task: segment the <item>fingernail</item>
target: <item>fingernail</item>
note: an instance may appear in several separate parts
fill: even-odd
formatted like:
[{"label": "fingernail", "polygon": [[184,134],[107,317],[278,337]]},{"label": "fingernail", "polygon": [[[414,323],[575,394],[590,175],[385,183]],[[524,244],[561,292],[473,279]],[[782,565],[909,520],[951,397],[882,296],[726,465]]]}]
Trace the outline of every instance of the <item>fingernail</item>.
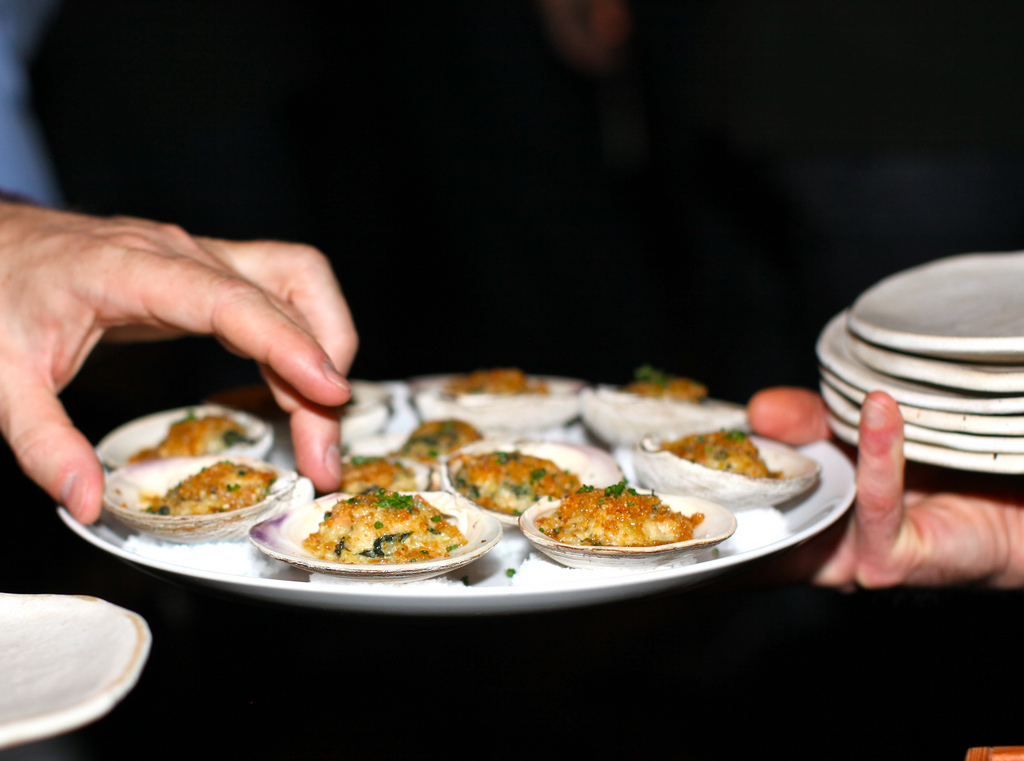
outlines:
[{"label": "fingernail", "polygon": [[350,391],[350,385],[345,377],[337,370],[329,359],[325,359],[322,364],[322,370],[324,375],[328,380],[346,391]]},{"label": "fingernail", "polygon": [[326,448],[324,458],[324,464],[326,469],[331,476],[333,480],[340,484],[342,476],[341,461],[341,452],[339,443],[332,443]]},{"label": "fingernail", "polygon": [[887,414],[883,406],[872,398],[868,397],[864,402],[861,409],[861,426],[871,429],[881,429],[887,425]]},{"label": "fingernail", "polygon": [[82,511],[82,502],[83,498],[84,482],[80,475],[76,472],[72,472],[66,478],[62,485],[58,495],[61,504],[77,519],[80,515]]}]

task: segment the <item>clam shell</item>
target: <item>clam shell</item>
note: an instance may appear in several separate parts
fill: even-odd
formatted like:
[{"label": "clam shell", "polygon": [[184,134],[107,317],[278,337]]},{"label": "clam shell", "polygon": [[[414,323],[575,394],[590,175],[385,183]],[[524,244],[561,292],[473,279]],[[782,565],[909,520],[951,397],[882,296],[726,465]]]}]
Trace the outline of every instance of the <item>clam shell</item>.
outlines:
[{"label": "clam shell", "polygon": [[474,504],[459,495],[443,492],[416,492],[441,512],[454,518],[458,527],[468,539],[467,544],[453,551],[450,557],[411,563],[377,564],[350,564],[321,560],[310,555],[303,546],[304,539],[317,530],[325,512],[339,500],[352,495],[336,493],[290,508],[280,515],[253,526],[249,533],[250,541],[260,550],[269,556],[310,572],[325,573],[349,579],[382,582],[405,582],[435,577],[460,568],[482,557],[496,545],[502,536],[502,525],[493,517],[480,511]]},{"label": "clam shell", "polygon": [[659,494],[662,502],[675,511],[688,516],[696,512],[704,513],[704,520],[694,529],[694,538],[687,541],[647,547],[603,546],[580,546],[559,542],[540,532],[536,525],[537,519],[557,509],[561,502],[537,502],[520,516],[519,522],[522,532],[535,548],[560,564],[576,568],[615,567],[636,570],[650,569],[680,561],[690,555],[725,541],[735,532],[737,525],[736,517],[723,506],[701,498]]},{"label": "clam shell", "polygon": [[425,491],[429,489],[434,479],[433,469],[425,464],[414,460],[398,457],[393,457],[386,452],[381,454],[366,455],[350,454],[342,455],[342,463],[350,461],[353,457],[362,456],[384,457],[390,461],[398,462],[410,469],[414,472],[414,477],[418,491]]},{"label": "clam shell", "polygon": [[[451,457],[461,453],[475,455],[493,452],[518,450],[524,454],[550,460],[563,470],[567,470],[577,476],[581,483],[603,488],[619,482],[623,477],[621,470],[613,457],[607,452],[592,446],[559,442],[518,440],[485,439],[467,445],[454,452],[442,461],[440,471],[440,483],[443,490],[455,493],[454,478],[458,472],[457,465],[449,462]],[[519,526],[519,516],[492,510],[481,505],[476,506],[494,516],[505,526]]]},{"label": "clam shell", "polygon": [[[282,511],[294,500],[307,501],[313,497],[314,491],[311,482],[295,472],[252,458],[219,455],[191,458],[170,458],[129,465],[108,474],[102,504],[106,511],[131,528],[172,542],[191,543],[234,540],[246,537],[252,525]],[[142,494],[163,494],[186,478],[215,463],[226,459],[241,464],[276,471],[277,479],[272,485],[267,499],[245,508],[206,515],[186,516],[162,515],[147,513],[142,506]]]},{"label": "clam shell", "polygon": [[391,416],[391,394],[383,385],[369,381],[349,380],[352,393],[351,400],[341,408],[341,440],[345,442],[377,434],[384,430]]},{"label": "clam shell", "polygon": [[662,439],[655,437],[646,437],[632,450],[637,482],[644,487],[675,494],[691,494],[719,502],[733,509],[779,504],[808,490],[816,483],[821,469],[820,464],[796,450],[779,442],[755,436],[750,436],[769,470],[782,473],[781,478],[759,478],[710,468],[679,457],[667,451],[659,451]]},{"label": "clam shell", "polygon": [[218,416],[227,416],[242,425],[252,443],[238,443],[217,454],[221,458],[247,457],[261,459],[267,456],[273,446],[274,436],[272,426],[260,418],[249,413],[215,404],[202,404],[163,411],[142,417],[118,427],[103,438],[96,447],[97,454],[108,469],[114,470],[128,465],[130,458],[144,448],[154,447],[166,437],[171,425],[191,414],[197,417]]},{"label": "clam shell", "polygon": [[[409,436],[409,432],[386,432],[348,442],[344,446],[345,456],[391,456],[404,445]],[[428,477],[428,484],[423,490],[435,490],[440,488],[440,468],[424,463],[417,462],[416,464],[427,469]],[[406,463],[416,462],[402,458],[402,461]]]},{"label": "clam shell", "polygon": [[498,395],[492,394],[467,394],[454,396],[444,391],[444,386],[450,375],[415,378],[409,382],[413,402],[423,420],[455,418],[467,422],[487,433],[527,433],[565,425],[579,415],[579,392],[586,384],[580,380],[535,375],[547,384],[550,393],[542,394]]},{"label": "clam shell", "polygon": [[660,435],[670,433],[680,436],[712,430],[728,429],[749,430],[745,406],[729,402],[711,399],[695,402],[648,398],[625,392],[611,386],[583,389],[580,395],[581,414],[586,427],[606,442],[614,446],[633,446],[646,435]]}]

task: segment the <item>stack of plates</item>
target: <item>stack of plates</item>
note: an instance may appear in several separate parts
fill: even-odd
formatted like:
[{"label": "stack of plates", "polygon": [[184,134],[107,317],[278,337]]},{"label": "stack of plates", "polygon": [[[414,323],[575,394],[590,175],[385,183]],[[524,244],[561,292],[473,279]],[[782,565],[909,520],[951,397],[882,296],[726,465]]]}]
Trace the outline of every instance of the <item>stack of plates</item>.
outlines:
[{"label": "stack of plates", "polygon": [[849,308],[831,320],[818,339],[817,351],[821,372],[821,391],[831,414],[830,423],[838,438],[855,444],[861,403],[868,391],[884,390],[898,402],[905,422],[905,454],[908,459],[960,469],[1004,473],[1024,473],[1024,294],[1024,252],[954,256],[893,275],[870,288]]}]

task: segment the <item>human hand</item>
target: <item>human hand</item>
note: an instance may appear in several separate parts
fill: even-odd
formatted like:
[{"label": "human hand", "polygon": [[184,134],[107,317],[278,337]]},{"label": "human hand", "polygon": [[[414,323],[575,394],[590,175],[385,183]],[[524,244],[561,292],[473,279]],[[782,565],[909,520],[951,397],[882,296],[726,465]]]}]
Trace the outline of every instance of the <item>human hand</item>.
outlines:
[{"label": "human hand", "polygon": [[[785,576],[808,579],[817,584],[844,588],[863,587],[977,585],[1001,588],[1024,587],[1024,491],[1001,475],[960,472],[905,462],[903,455],[903,422],[896,402],[884,392],[871,392],[862,404],[857,461],[857,498],[849,518],[783,558],[774,570]],[[796,445],[829,437],[825,405],[818,395],[802,388],[774,388],[757,393],[747,407],[753,429],[762,435]]]},{"label": "human hand", "polygon": [[178,227],[139,219],[93,217],[10,203],[0,203],[0,428],[25,473],[85,524],[99,516],[104,474],[89,441],[74,427],[57,397],[101,338],[124,340],[186,333],[215,335],[231,352],[256,359],[280,406],[290,414],[298,468],[321,490],[335,489],[340,479],[338,406],[350,397],[346,374],[358,342],[349,311],[327,260],[316,250],[305,246],[272,242],[231,242],[190,236]]},{"label": "human hand", "polygon": [[586,73],[601,74],[611,71],[620,63],[621,55],[630,35],[632,26],[631,16],[626,0],[537,0],[546,32],[555,50],[569,66]]}]

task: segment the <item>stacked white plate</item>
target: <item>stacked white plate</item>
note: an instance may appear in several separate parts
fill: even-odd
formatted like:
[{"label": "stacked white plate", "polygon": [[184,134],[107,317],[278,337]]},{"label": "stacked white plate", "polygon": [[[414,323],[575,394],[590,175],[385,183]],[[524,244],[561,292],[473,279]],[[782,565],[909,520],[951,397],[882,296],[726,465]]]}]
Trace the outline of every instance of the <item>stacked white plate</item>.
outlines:
[{"label": "stacked white plate", "polygon": [[962,255],[943,259],[893,275],[864,292],[849,309],[832,318],[818,339],[817,351],[821,372],[821,391],[831,414],[830,424],[837,437],[855,444],[861,404],[868,391],[884,390],[898,403],[905,422],[905,456],[911,460],[966,470],[1024,474],[1024,252]]}]

